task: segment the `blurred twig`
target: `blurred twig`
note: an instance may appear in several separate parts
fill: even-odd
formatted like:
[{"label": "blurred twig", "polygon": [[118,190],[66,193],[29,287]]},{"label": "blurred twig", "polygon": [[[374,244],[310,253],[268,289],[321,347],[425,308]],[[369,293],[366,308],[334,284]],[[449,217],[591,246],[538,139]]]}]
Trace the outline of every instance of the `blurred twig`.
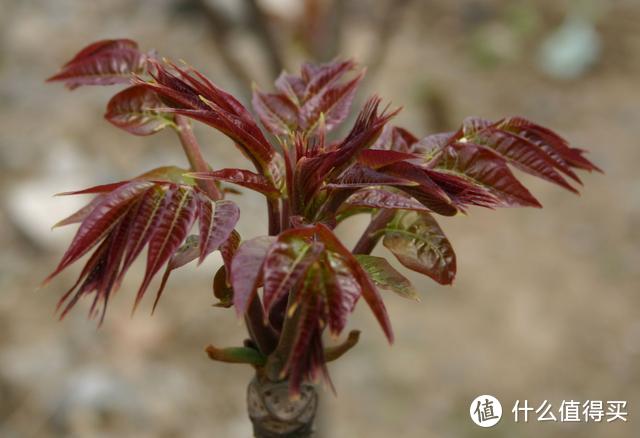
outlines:
[{"label": "blurred twig", "polygon": [[229,39],[233,25],[225,15],[213,7],[205,0],[186,0],[196,11],[201,13],[208,23],[213,36],[213,41],[225,65],[238,83],[242,85],[241,89],[246,89],[253,79],[244,65],[239,60],[233,52],[229,43]]},{"label": "blurred twig", "polygon": [[338,55],[342,47],[343,29],[345,14],[345,7],[347,3],[347,0],[334,0],[328,15],[327,14],[328,31],[321,55],[326,60],[332,59]]},{"label": "blurred twig", "polygon": [[444,132],[452,130],[454,126],[452,121],[450,105],[446,92],[440,87],[432,84],[427,84],[419,94],[419,102],[424,115],[427,126],[434,132]]},{"label": "blurred twig", "polygon": [[274,79],[280,74],[284,67],[281,51],[274,34],[269,27],[268,18],[256,0],[244,0],[249,16],[249,26],[256,36],[263,48],[265,52],[269,66],[270,73]]},{"label": "blurred twig", "polygon": [[328,1],[316,0],[305,0],[304,11],[301,24],[304,41],[308,55],[315,61],[327,61],[334,58],[338,53],[341,48],[344,12],[348,0],[332,0]]},{"label": "blurred twig", "polygon": [[367,66],[368,72],[367,77],[369,81],[374,78],[382,65],[387,54],[393,37],[399,28],[403,13],[413,0],[387,0],[380,23],[375,27],[377,31],[377,38],[368,57]]}]

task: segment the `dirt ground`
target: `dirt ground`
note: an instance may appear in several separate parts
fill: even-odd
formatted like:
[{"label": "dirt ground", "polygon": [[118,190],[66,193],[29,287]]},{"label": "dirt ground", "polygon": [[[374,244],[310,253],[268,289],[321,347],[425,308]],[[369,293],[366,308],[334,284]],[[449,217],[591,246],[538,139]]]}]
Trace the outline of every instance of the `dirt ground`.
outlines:
[{"label": "dirt ground", "polygon": [[[375,91],[404,109],[396,121],[420,135],[454,127],[468,114],[492,118],[520,114],[553,128],[585,150],[606,173],[585,175],[581,197],[523,176],[545,208],[538,210],[471,210],[470,215],[440,220],[458,255],[458,274],[454,287],[441,287],[423,277],[411,276],[423,298],[419,305],[389,294],[387,303],[397,340],[390,348],[365,305],[360,305],[349,325],[364,331],[359,346],[329,368],[338,394],[323,390],[318,437],[370,437],[586,437],[628,438],[640,436],[640,146],[640,4],[636,1],[471,1],[413,0],[393,26],[388,49],[359,98]],[[204,345],[239,345],[245,329],[231,312],[212,307],[211,278],[219,259],[213,258],[197,269],[191,265],[175,273],[155,315],[151,318],[149,297],[132,319],[128,316],[142,273],[140,264],[111,302],[103,327],[85,318],[89,303],[83,302],[61,323],[54,316],[55,303],[79,272],[76,266],[45,289],[36,289],[56,263],[74,230],[50,230],[51,225],[87,200],[51,197],[53,193],[126,178],[160,165],[186,163],[170,132],[142,139],[114,129],[101,117],[112,89],[85,88],[71,92],[43,81],[84,44],[105,37],[131,37],[171,58],[187,60],[222,86],[242,94],[243,85],[223,63],[207,22],[171,0],[2,0],[0,22],[0,437],[250,437],[243,394],[252,370],[210,362],[203,352]],[[569,14],[586,15],[600,47],[587,67],[570,78],[554,77],[540,68],[540,48]],[[562,400],[627,400],[628,423],[515,423],[510,411],[517,399],[536,406],[548,399],[557,411]],[[350,0],[345,12],[342,55],[367,64],[377,40],[381,1]],[[263,1],[276,25],[288,68],[296,70],[303,56],[290,37],[295,2]],[[256,81],[267,89],[269,77],[260,47],[241,27],[229,41],[230,50],[256,74]],[[501,400],[505,414],[498,426],[486,430],[469,421],[469,403],[479,394],[492,394]],[[244,162],[223,137],[200,126],[197,132],[214,167],[243,166]],[[265,232],[261,198],[248,193],[237,198],[242,210],[240,233],[247,237]],[[341,232],[347,242],[364,220],[352,220]]]}]

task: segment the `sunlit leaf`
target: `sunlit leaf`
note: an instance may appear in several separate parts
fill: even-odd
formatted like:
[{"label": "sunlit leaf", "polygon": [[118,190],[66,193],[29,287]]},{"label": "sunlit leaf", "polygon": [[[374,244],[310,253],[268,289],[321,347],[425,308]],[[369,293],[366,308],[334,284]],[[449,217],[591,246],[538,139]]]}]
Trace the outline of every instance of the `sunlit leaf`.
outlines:
[{"label": "sunlit leaf", "polygon": [[394,268],[389,263],[385,258],[361,254],[357,254],[355,257],[369,276],[375,285],[383,289],[390,290],[403,297],[418,301],[420,300],[415,289],[409,280]]},{"label": "sunlit leaf", "polygon": [[142,284],[139,289],[135,299],[134,309],[139,303],[154,276],[175,252],[179,248],[197,217],[197,205],[193,190],[185,187],[170,187],[167,192],[165,204],[159,214],[159,218],[149,239],[146,270]]},{"label": "sunlit leaf", "polygon": [[487,149],[467,143],[454,143],[445,147],[431,165],[437,169],[448,172],[466,179],[483,188],[495,196],[496,201],[495,206],[507,207],[516,206],[530,206],[541,207],[539,203],[521,183],[516,179],[507,166],[505,161]]},{"label": "sunlit leaf", "polygon": [[404,266],[415,271],[420,272],[429,276],[439,283],[444,284],[451,284],[456,274],[456,260],[453,248],[433,217],[428,212],[398,211],[394,219],[386,226],[383,242],[384,246],[390,250]]},{"label": "sunlit leaf", "polygon": [[131,205],[131,203],[136,197],[154,185],[152,183],[143,181],[135,181],[128,184],[121,186],[105,197],[95,206],[93,210],[83,221],[73,240],[56,269],[45,281],[46,282],[55,276],[68,266],[80,258],[103,238],[108,234],[108,233],[127,212]]}]

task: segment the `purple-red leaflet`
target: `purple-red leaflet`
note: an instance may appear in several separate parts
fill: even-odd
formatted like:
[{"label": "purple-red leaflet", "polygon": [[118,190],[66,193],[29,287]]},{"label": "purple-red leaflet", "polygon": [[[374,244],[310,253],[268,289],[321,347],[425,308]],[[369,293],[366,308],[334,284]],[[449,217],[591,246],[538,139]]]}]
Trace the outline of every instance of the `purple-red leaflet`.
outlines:
[{"label": "purple-red leaflet", "polygon": [[276,242],[269,248],[263,267],[264,283],[263,304],[266,312],[271,310],[272,305],[293,289],[297,287],[307,273],[312,264],[316,262],[324,250],[324,245],[319,242],[307,242],[296,236],[300,234],[297,230],[290,230],[280,234]]},{"label": "purple-red leaflet", "polygon": [[112,124],[132,134],[144,136],[153,134],[168,126],[173,125],[173,117],[165,115],[158,110],[166,106],[157,94],[151,90],[141,85],[135,85],[118,93],[112,97],[107,106],[107,110],[104,117]]},{"label": "purple-red leaflet", "polygon": [[216,128],[232,139],[254,163],[258,169],[266,170],[275,152],[274,148],[268,142],[250,114],[238,100],[228,93],[220,89],[200,73],[190,68],[183,68],[170,64],[153,61],[154,70],[152,74],[154,82],[147,82],[140,79],[135,82],[159,94],[167,106],[163,111],[187,116]]},{"label": "purple-red leaflet", "polygon": [[316,227],[319,238],[325,244],[328,249],[333,251],[340,255],[351,270],[352,274],[360,285],[363,297],[371,309],[382,328],[389,342],[393,342],[393,333],[386,309],[379,293],[369,278],[351,252],[340,241],[329,228],[319,222]]},{"label": "purple-red leaflet", "polygon": [[[198,218],[206,223],[200,214],[213,202],[196,187],[168,181],[149,181],[139,177],[130,181],[78,191],[78,193],[98,193],[98,197],[89,203],[87,207],[63,221],[63,223],[82,222],[75,237],[57,268],[45,281],[49,280],[98,244],[98,248],[89,259],[75,285],[60,301],[59,306],[66,303],[62,316],[77,302],[80,297],[95,291],[95,295],[90,314],[96,315],[96,303],[103,301],[103,315],[111,291],[117,289],[124,275],[145,246],[149,247],[145,277],[136,298],[136,305],[142,297],[153,277],[168,260],[173,260],[169,271],[184,262],[185,255],[176,256],[189,230]],[[231,233],[225,220],[217,220],[215,213],[209,228],[209,252],[220,245],[210,240],[227,240]],[[225,211],[231,211],[231,221],[235,225],[234,212],[238,209],[229,201],[218,201],[223,204],[218,219],[229,218]],[[148,173],[157,177],[163,175],[162,168]],[[165,168],[168,176],[172,177],[175,168]],[[75,289],[75,294],[71,300],[66,302]]]},{"label": "purple-red leaflet", "polygon": [[456,260],[454,251],[450,243],[433,217],[428,212],[406,211],[399,210],[396,214],[395,218],[386,226],[383,241],[384,246],[390,250],[405,267],[429,276],[440,284],[451,284],[455,276],[456,270]]},{"label": "purple-red leaflet", "polygon": [[355,64],[351,61],[339,62],[335,61],[326,64],[316,65],[306,64],[302,66],[300,77],[284,73],[277,79],[276,84],[277,93],[263,93],[254,87],[252,104],[255,110],[266,129],[276,136],[291,134],[295,132],[304,132],[311,135],[322,122],[322,129],[330,131],[341,123],[348,115],[354,95],[363,73],[344,83],[340,81],[346,73],[354,70]]},{"label": "purple-red leaflet", "polygon": [[277,197],[280,193],[268,178],[262,175],[243,169],[228,168],[214,171],[204,172],[196,172],[190,173],[187,175],[197,179],[212,180],[219,180],[239,185],[256,191],[263,194],[268,197]]},{"label": "purple-red leaflet", "polygon": [[389,209],[401,209],[412,210],[429,211],[429,209],[414,199],[401,193],[382,189],[371,188],[367,188],[359,191],[350,196],[345,203],[345,208],[354,207],[384,208]]},{"label": "purple-red leaflet", "polygon": [[205,195],[199,193],[197,197],[202,198],[198,204],[199,208],[200,242],[199,264],[203,262],[207,255],[216,250],[229,238],[240,217],[240,211],[237,205],[231,201],[227,200],[221,200],[214,203],[215,208],[212,213],[212,204]]},{"label": "purple-red leaflet", "polygon": [[64,65],[60,72],[50,77],[46,81],[57,81],[64,82],[69,89],[73,89],[83,85],[109,85],[130,82],[133,74],[139,74],[145,71],[148,55],[144,54],[139,51],[135,42],[125,39],[118,40],[105,40],[94,43],[84,48],[72,59]]},{"label": "purple-red leaflet", "polygon": [[528,206],[541,207],[540,203],[529,192],[514,176],[503,159],[488,149],[468,143],[452,143],[444,148],[431,164],[432,168],[442,171],[449,172],[468,180],[485,189],[495,196],[496,202],[491,207],[519,207]]},{"label": "purple-red leaflet", "polygon": [[234,291],[234,304],[238,316],[243,316],[250,302],[254,298],[259,282],[261,279],[264,260],[271,244],[275,241],[275,237],[269,236],[259,236],[242,242],[235,253],[231,263],[231,269],[230,278]]}]

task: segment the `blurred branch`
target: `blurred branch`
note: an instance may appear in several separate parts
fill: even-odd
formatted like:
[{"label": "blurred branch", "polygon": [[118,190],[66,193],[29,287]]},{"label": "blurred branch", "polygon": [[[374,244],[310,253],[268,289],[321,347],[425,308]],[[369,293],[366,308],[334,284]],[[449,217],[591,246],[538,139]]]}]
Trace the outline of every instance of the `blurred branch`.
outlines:
[{"label": "blurred branch", "polygon": [[[192,171],[201,172],[209,171],[210,167],[204,158],[200,147],[189,121],[186,116],[176,115],[175,120],[178,126],[177,133],[186,156],[189,162]],[[217,200],[222,199],[222,195],[218,189],[214,181],[208,181],[196,180],[199,187],[213,200]]]},{"label": "blurred branch", "polygon": [[328,60],[332,59],[338,55],[342,46],[343,30],[345,11],[345,6],[348,0],[334,0],[326,19],[329,26],[327,27],[328,33],[321,55],[324,59]]},{"label": "blurred branch", "polygon": [[245,67],[239,60],[233,52],[229,43],[229,39],[233,25],[225,15],[213,7],[205,0],[186,0],[196,11],[201,13],[208,23],[213,36],[213,41],[219,54],[225,65],[237,82],[242,85],[241,89],[246,89],[251,83],[253,79]]},{"label": "blurred branch", "polygon": [[377,40],[373,45],[366,64],[368,69],[367,80],[373,79],[382,65],[390,46],[391,41],[399,26],[403,13],[413,0],[387,0],[380,24],[375,27],[377,31]]},{"label": "blurred branch", "polygon": [[434,132],[445,132],[454,129],[454,125],[452,121],[451,112],[449,101],[445,92],[442,88],[428,83],[419,94],[419,101],[424,115],[427,126]]},{"label": "blurred branch", "polygon": [[318,62],[327,61],[337,56],[340,50],[342,39],[345,7],[349,0],[305,0],[304,10],[304,14],[302,18],[302,32],[306,49],[308,54],[313,60]]},{"label": "blurred branch", "polygon": [[249,26],[256,36],[263,48],[267,57],[270,72],[274,79],[281,73],[284,68],[284,64],[280,48],[273,33],[269,27],[268,18],[256,0],[244,0],[249,14]]}]

